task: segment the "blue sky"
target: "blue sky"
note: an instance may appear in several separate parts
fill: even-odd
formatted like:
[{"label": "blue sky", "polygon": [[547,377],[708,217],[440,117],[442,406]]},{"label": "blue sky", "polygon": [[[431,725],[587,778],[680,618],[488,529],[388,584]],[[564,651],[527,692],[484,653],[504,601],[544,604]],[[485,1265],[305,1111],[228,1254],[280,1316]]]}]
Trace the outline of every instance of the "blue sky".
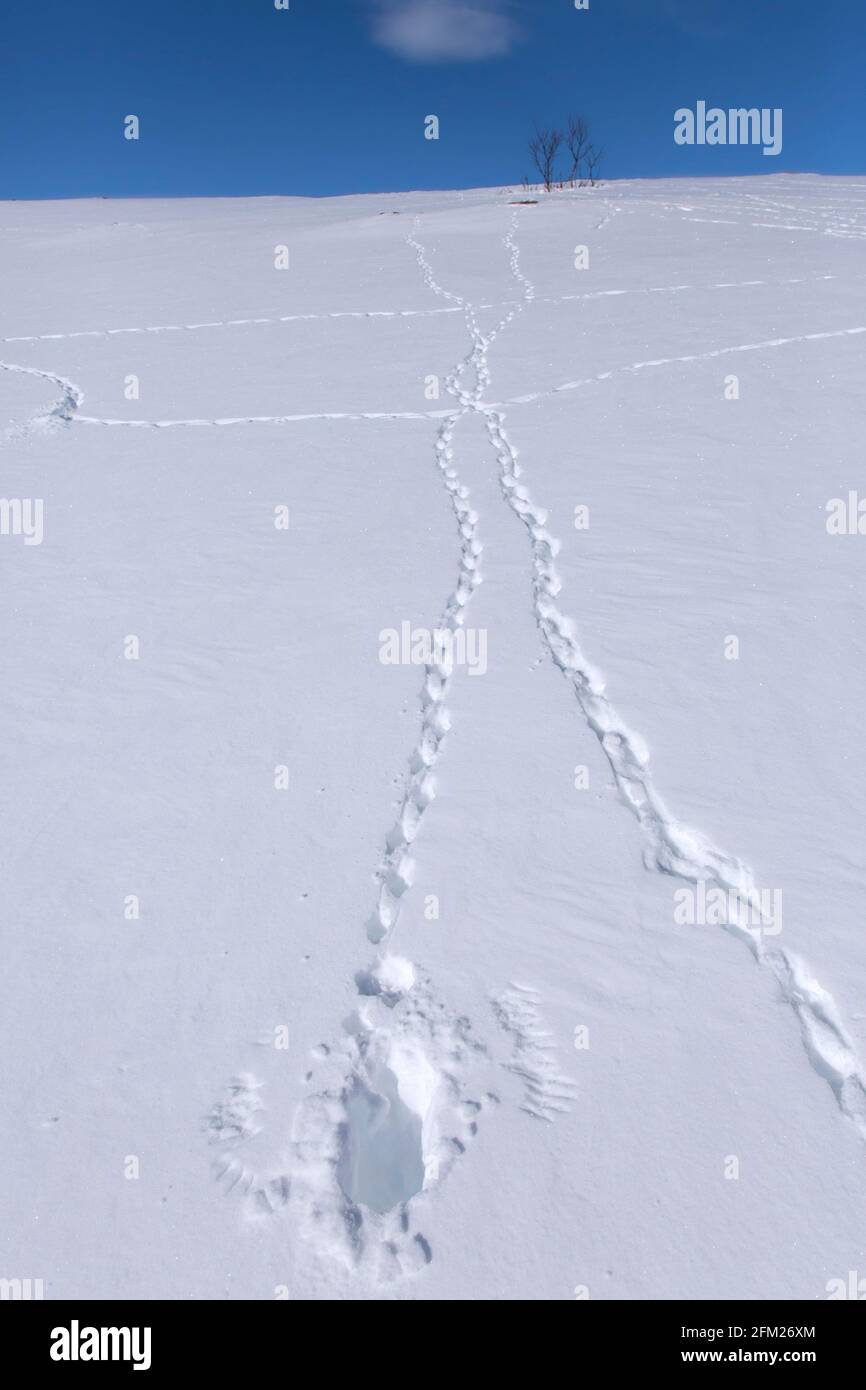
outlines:
[{"label": "blue sky", "polygon": [[[306,194],[518,183],[531,168],[526,141],[534,123],[559,123],[571,111],[584,113],[605,153],[602,173],[611,178],[782,172],[866,173],[866,0],[591,0],[588,11],[576,11],[573,0],[290,0],[286,11],[269,0],[36,0],[6,7],[3,22],[4,75],[0,95],[0,198]],[[700,100],[712,105],[783,108],[785,142],[778,158],[764,157],[760,148],[679,146],[673,141],[673,111]],[[141,118],[140,140],[123,139],[123,118],[132,113]],[[440,140],[423,139],[423,121],[429,113],[440,118]]]}]

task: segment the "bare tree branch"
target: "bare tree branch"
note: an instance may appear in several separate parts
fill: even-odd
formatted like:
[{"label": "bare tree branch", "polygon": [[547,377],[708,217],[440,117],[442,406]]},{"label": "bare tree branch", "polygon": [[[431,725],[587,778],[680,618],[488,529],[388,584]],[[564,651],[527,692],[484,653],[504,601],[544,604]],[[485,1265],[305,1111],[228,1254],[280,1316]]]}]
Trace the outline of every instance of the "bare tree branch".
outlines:
[{"label": "bare tree branch", "polygon": [[603,156],[604,150],[593,145],[588,145],[585,156],[585,164],[589,181],[591,186],[595,185],[597,175]]},{"label": "bare tree branch", "polygon": [[580,178],[589,142],[589,125],[583,117],[574,115],[568,117],[567,132],[565,138],[566,145],[572,162],[570,180],[573,187],[575,180]]},{"label": "bare tree branch", "polygon": [[555,177],[555,163],[557,154],[563,141],[563,133],[555,129],[537,128],[529,144],[529,149],[546,191],[551,191]]}]

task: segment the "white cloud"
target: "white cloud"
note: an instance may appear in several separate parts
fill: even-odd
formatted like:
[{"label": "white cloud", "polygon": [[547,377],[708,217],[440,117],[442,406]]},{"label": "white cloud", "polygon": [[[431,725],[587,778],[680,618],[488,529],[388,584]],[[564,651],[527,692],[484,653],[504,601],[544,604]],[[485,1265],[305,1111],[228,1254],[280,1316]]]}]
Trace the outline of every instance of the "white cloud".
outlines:
[{"label": "white cloud", "polygon": [[478,61],[500,56],[508,52],[519,36],[518,28],[503,11],[501,0],[376,0],[378,13],[374,21],[374,37],[376,42],[404,59],[416,62]]}]

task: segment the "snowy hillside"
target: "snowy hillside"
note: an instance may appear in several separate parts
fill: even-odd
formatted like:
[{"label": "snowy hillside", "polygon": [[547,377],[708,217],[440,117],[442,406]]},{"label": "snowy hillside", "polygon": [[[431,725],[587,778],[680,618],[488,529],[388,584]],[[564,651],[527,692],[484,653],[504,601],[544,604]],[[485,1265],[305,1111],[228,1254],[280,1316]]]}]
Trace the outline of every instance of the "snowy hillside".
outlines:
[{"label": "snowy hillside", "polygon": [[45,1280],[46,1297],[395,1299],[826,1298],[828,1281],[866,1270],[866,731],[864,727],[866,499],[866,181],[781,175],[747,179],[622,183],[546,196],[510,190],[329,199],[5,203],[0,211],[3,306],[0,324],[3,964],[3,1271]]}]

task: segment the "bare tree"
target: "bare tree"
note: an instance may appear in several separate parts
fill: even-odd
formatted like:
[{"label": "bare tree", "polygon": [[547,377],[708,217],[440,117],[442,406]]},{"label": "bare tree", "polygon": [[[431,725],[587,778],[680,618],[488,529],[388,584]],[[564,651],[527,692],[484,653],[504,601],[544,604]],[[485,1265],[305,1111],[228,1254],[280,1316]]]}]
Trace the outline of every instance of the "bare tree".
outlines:
[{"label": "bare tree", "polygon": [[581,178],[587,151],[589,147],[589,125],[582,116],[569,116],[565,141],[572,164],[570,176],[570,181],[573,187],[576,180]]},{"label": "bare tree", "polygon": [[562,131],[551,128],[537,128],[529,144],[529,149],[546,191],[550,192],[554,183],[556,157],[563,141]]},{"label": "bare tree", "polygon": [[604,152],[602,149],[593,145],[588,145],[585,156],[585,165],[589,181],[591,186],[595,185],[597,175]]}]

